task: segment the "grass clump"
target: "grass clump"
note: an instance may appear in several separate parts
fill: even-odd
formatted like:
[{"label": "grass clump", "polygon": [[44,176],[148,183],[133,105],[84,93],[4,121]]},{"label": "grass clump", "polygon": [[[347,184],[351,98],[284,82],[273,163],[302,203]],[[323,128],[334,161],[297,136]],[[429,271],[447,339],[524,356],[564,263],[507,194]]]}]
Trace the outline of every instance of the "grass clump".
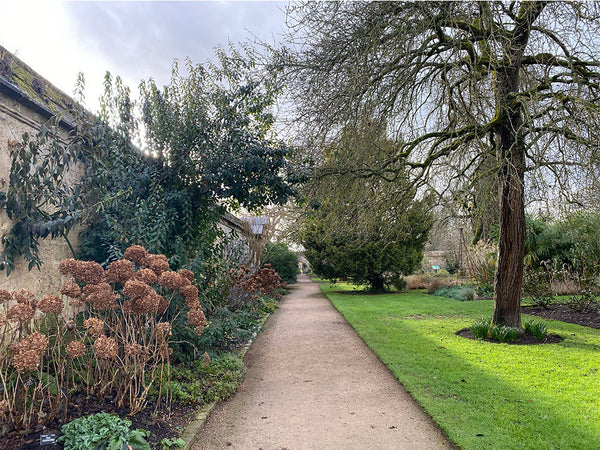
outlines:
[{"label": "grass clump", "polygon": [[490,324],[491,320],[485,317],[481,317],[475,322],[470,326],[470,330],[475,337],[479,339],[486,339],[491,337],[489,332],[490,330]]},{"label": "grass clump", "polygon": [[517,340],[521,333],[520,329],[515,327],[501,326],[495,325],[490,327],[489,333],[491,339],[503,343],[513,342]]},{"label": "grass clump", "polygon": [[461,301],[472,301],[475,297],[475,293],[471,287],[464,285],[456,285],[452,286],[447,286],[443,288],[439,289],[434,292],[434,295],[442,297],[450,298]]}]

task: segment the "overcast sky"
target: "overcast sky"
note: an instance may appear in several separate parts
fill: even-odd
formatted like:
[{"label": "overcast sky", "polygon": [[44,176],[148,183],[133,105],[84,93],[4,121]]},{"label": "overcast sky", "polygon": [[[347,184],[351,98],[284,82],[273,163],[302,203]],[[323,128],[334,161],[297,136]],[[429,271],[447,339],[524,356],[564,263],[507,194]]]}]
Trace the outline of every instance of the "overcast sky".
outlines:
[{"label": "overcast sky", "polygon": [[22,0],[0,0],[0,44],[13,53],[40,74],[68,94],[72,94],[78,72],[84,72],[86,81],[86,105],[96,111],[102,88],[102,80],[107,69],[114,75],[120,75],[135,92],[140,80],[152,77],[161,85],[168,82],[173,58],[183,61],[188,56],[195,63],[202,63],[213,58],[215,47],[248,40],[254,37],[271,43],[278,41],[285,28],[285,1],[220,1],[174,2],[122,1],[114,2],[64,1],[44,0],[37,2]]}]

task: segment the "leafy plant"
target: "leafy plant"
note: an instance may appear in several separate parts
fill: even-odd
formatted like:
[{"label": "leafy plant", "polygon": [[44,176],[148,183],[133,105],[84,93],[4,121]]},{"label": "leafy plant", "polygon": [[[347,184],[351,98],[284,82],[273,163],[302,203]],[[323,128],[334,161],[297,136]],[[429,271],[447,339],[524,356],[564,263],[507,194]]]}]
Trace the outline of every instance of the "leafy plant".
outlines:
[{"label": "leafy plant", "polygon": [[150,433],[143,429],[130,430],[131,421],[103,412],[92,415],[81,417],[70,422],[62,426],[61,430],[62,434],[57,440],[63,443],[66,450],[95,450],[101,448],[107,450],[122,450],[123,446],[129,445],[134,450],[150,450],[150,446],[146,440]]},{"label": "leafy plant", "polygon": [[489,330],[489,334],[491,339],[498,341],[502,343],[511,342],[517,340],[521,333],[520,328],[498,325],[492,325]]},{"label": "leafy plant", "polygon": [[469,328],[472,333],[476,338],[481,339],[486,339],[490,337],[490,328],[491,318],[481,317],[475,322]]},{"label": "leafy plant", "polygon": [[535,269],[530,266],[526,266],[524,270],[523,283],[523,295],[531,301],[535,305],[546,308],[551,304],[555,302],[555,295],[551,288],[555,270],[552,268],[550,264],[542,264],[541,268]]},{"label": "leafy plant", "polygon": [[266,245],[265,251],[262,256],[261,261],[263,265],[268,264],[276,271],[284,282],[289,283],[295,283],[299,272],[298,261],[297,255],[289,249],[285,243],[281,242],[273,244],[269,242]]},{"label": "leafy plant", "polygon": [[162,448],[164,450],[168,450],[174,448],[185,448],[186,443],[182,438],[178,438],[174,440],[172,440],[168,438],[164,438],[161,442]]},{"label": "leafy plant", "polygon": [[464,285],[456,285],[454,286],[449,286],[439,289],[434,292],[434,295],[444,297],[450,298],[461,301],[469,301],[474,300],[474,291],[472,287]]},{"label": "leafy plant", "polygon": [[524,321],[523,326],[524,331],[529,334],[537,338],[542,341],[544,340],[547,335],[548,331],[547,325],[544,321],[540,320],[536,320],[532,319],[533,320],[528,320]]}]

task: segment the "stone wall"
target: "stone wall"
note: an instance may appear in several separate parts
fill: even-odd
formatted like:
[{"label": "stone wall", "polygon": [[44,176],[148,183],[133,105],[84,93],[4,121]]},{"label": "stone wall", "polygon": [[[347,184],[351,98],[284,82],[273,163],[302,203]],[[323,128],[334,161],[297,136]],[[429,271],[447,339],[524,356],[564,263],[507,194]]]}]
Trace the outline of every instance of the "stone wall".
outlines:
[{"label": "stone wall", "polygon": [[[0,47],[0,190],[7,191],[11,163],[10,150],[11,142],[20,142],[24,133],[35,134],[43,124],[56,114],[62,114],[61,127],[65,139],[72,125],[65,108],[69,105],[73,106],[74,102],[67,96],[59,91],[18,59]],[[73,255],[64,239],[49,239],[40,239],[40,255],[43,263],[41,270],[35,268],[29,272],[27,261],[21,260],[16,262],[14,271],[7,277],[5,270],[0,270],[0,289],[14,290],[24,288],[32,291],[39,295],[58,292],[63,281],[58,271],[59,262]],[[4,210],[0,210],[0,237],[10,228],[12,223]],[[75,247],[78,243],[77,230],[73,230],[69,236],[71,242]],[[69,177],[75,177],[78,171],[74,169]]]}]

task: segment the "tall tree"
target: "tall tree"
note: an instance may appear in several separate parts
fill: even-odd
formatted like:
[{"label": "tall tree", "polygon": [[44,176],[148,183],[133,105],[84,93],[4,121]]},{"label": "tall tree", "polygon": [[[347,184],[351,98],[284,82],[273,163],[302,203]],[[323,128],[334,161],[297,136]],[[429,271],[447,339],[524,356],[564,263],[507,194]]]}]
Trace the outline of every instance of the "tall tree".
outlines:
[{"label": "tall tree", "polygon": [[[545,187],[572,199],[592,186],[597,179],[599,139],[600,50],[595,43],[600,32],[599,7],[595,2],[511,2],[309,2],[290,8],[290,46],[278,53],[287,72],[291,93],[299,107],[300,118],[311,124],[312,135],[328,138],[343,126],[367,115],[388,121],[388,132],[402,137],[393,156],[372,166],[357,165],[350,170],[355,176],[391,179],[407,170],[414,185],[428,184],[443,192],[465,186],[465,180],[472,182],[491,170],[498,180],[499,252],[495,285],[493,322],[520,327],[520,308],[525,232],[525,185],[540,193]],[[495,153],[495,165],[489,169],[489,153]]]}]

